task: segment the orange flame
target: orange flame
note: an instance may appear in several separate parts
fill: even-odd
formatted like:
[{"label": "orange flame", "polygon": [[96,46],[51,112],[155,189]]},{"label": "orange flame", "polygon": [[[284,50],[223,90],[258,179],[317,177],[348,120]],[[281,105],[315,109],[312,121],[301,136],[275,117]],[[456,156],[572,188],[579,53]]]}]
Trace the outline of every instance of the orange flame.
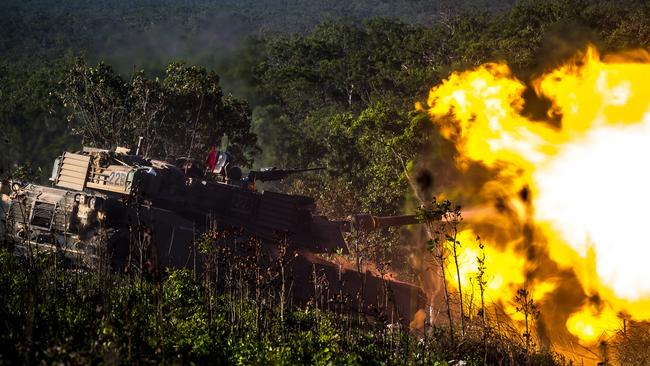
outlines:
[{"label": "orange flame", "polygon": [[[486,215],[472,220],[464,233],[461,251],[461,276],[469,278],[476,270],[477,248],[472,245],[476,233],[484,237],[479,224],[497,220],[501,231],[519,230],[519,239],[486,247],[489,297],[496,302],[511,304],[515,288],[526,284],[546,264],[534,263],[524,250],[536,245],[562,273],[573,273],[581,287],[575,290],[582,298],[581,303],[567,314],[562,325],[585,345],[592,344],[623,323],[616,314],[625,313],[635,320],[650,320],[650,241],[648,237],[650,198],[650,56],[644,50],[601,57],[594,47],[589,48],[568,62],[534,79],[531,84],[537,96],[550,102],[547,115],[542,122],[528,116],[524,94],[528,87],[514,76],[505,63],[490,63],[466,72],[453,73],[447,80],[431,89],[426,107],[419,104],[415,108],[426,111],[439,127],[442,135],[454,143],[458,152],[456,163],[461,172],[473,164],[480,164],[495,172],[494,177],[482,186],[480,191],[485,197],[506,196],[509,211],[523,222],[531,222],[535,233],[527,238],[508,218]],[[529,284],[536,302],[557,301],[559,279],[547,273]],[[526,189],[530,198],[521,199],[521,189]]]}]

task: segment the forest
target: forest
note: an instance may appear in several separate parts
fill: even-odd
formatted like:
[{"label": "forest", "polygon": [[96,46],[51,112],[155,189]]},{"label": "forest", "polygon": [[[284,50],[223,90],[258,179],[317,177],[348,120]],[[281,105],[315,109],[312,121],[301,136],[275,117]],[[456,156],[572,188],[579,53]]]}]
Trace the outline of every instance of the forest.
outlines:
[{"label": "forest", "polygon": [[[87,147],[135,147],[141,135],[146,156],[169,160],[186,155],[204,162],[211,147],[227,136],[228,150],[244,167],[327,168],[326,173],[292,177],[264,188],[314,197],[322,214],[337,218],[356,213],[396,215],[415,211],[420,201],[441,195],[464,205],[472,202],[455,188],[454,147],[414,105],[426,101],[429,90],[452,73],[493,61],[506,61],[520,80],[529,80],[593,43],[604,53],[650,46],[650,4],[642,0],[384,1],[236,1],[179,0],[7,1],[0,6],[0,176],[47,183],[53,160],[64,151]],[[488,329],[475,314],[461,340],[453,329],[435,328],[424,338],[382,320],[369,324],[355,315],[327,311],[325,304],[291,308],[279,300],[280,277],[254,278],[255,261],[234,257],[218,257],[229,264],[230,282],[217,286],[191,270],[170,270],[155,279],[129,274],[91,274],[80,269],[71,271],[57,257],[14,258],[6,247],[0,254],[0,287],[5,297],[0,303],[0,362],[31,364],[453,364],[568,365],[564,356],[528,343],[530,337]],[[398,229],[366,235],[357,251],[372,263],[386,263],[406,281],[417,281]],[[546,101],[530,96],[523,112],[534,119],[545,113]],[[215,238],[202,236],[205,252],[215,254]],[[512,298],[522,300],[528,316],[528,293],[513,293]],[[423,211],[419,218],[426,223],[435,213]],[[261,270],[277,274],[278,262]]]}]

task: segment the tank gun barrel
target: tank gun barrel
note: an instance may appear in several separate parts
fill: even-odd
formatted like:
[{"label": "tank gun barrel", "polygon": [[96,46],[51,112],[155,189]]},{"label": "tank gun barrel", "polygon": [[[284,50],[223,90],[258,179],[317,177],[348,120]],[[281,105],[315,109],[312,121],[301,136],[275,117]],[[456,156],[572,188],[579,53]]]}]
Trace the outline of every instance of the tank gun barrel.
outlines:
[{"label": "tank gun barrel", "polygon": [[274,168],[264,168],[258,171],[250,171],[248,177],[250,181],[275,181],[284,179],[290,175],[304,172],[325,170],[325,167],[308,168],[300,169],[279,169],[272,167]]},{"label": "tank gun barrel", "polygon": [[405,215],[380,217],[367,214],[357,214],[349,216],[346,220],[341,220],[335,221],[339,226],[342,232],[362,231],[367,232],[388,227],[412,225],[420,223],[415,215]]}]

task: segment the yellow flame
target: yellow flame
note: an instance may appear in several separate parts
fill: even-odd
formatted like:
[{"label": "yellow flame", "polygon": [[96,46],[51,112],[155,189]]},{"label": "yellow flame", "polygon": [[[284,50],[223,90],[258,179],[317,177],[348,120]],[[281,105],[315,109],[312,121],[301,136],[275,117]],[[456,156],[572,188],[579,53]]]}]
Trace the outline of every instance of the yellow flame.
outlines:
[{"label": "yellow flame", "polygon": [[[476,302],[480,301],[481,293],[477,278],[478,272],[478,259],[485,255],[485,279],[484,297],[485,301],[494,302],[501,300],[504,293],[513,293],[525,283],[524,271],[526,264],[526,260],[511,249],[501,250],[491,246],[487,246],[481,251],[476,240],[476,235],[471,229],[460,232],[457,239],[462,244],[458,248],[458,260],[461,283],[465,298],[471,298]],[[448,283],[453,284],[457,289],[457,274],[454,263],[454,268],[449,268],[446,272]],[[509,271],[498,270],[507,267]],[[450,265],[454,259],[450,258]]]},{"label": "yellow flame", "polygon": [[599,341],[604,340],[615,332],[620,327],[622,322],[618,315],[608,308],[602,311],[597,311],[588,308],[584,308],[570,316],[566,323],[567,328],[571,333],[580,335],[581,339],[587,343],[595,343]]},{"label": "yellow flame", "polygon": [[[644,50],[602,57],[595,48],[589,47],[573,59],[533,80],[530,84],[537,95],[551,102],[545,121],[533,121],[525,111],[526,101],[523,96],[528,86],[515,77],[505,63],[490,63],[466,72],[453,73],[447,80],[431,89],[427,106],[417,105],[418,109],[427,111],[440,129],[442,135],[454,143],[458,151],[457,165],[461,170],[480,163],[498,174],[480,190],[488,197],[492,191],[508,192],[509,206],[525,223],[529,217],[534,223],[536,245],[543,245],[550,258],[561,267],[575,272],[585,296],[583,307],[566,319],[566,329],[586,344],[594,343],[618,318],[616,314],[624,312],[636,320],[650,320],[650,240],[647,230],[650,226],[650,96],[650,57]],[[520,241],[486,247],[489,297],[504,304],[512,300],[516,288],[524,285],[527,272],[532,265],[521,249]],[[462,232],[461,268],[463,288],[472,289],[469,279],[476,270],[478,252],[473,239],[475,232],[482,235],[476,226]],[[541,278],[529,290],[536,301],[545,301],[557,288],[553,278]],[[595,310],[586,296],[596,295],[603,305]],[[527,201],[517,194],[525,187],[530,193],[531,200]],[[511,223],[500,228],[505,231],[522,230]],[[449,270],[450,283],[454,283],[455,272]]]},{"label": "yellow flame", "polygon": [[503,310],[515,320],[524,320],[524,315],[516,311],[516,304],[512,301],[518,289],[525,288],[530,291],[531,297],[535,300],[541,299],[556,288],[556,284],[552,281],[545,281],[537,283],[527,283],[525,274],[528,264],[525,258],[518,253],[511,247],[500,249],[493,246],[485,246],[481,249],[473,230],[469,229],[459,232],[457,239],[461,243],[458,247],[458,262],[459,268],[457,273],[455,266],[455,260],[450,256],[446,273],[447,281],[454,289],[458,289],[457,281],[459,273],[466,311],[472,308],[478,311],[481,299],[481,288],[479,284],[479,259],[485,260],[483,266],[484,272],[482,280],[486,283],[483,289],[483,296],[485,304],[498,303]]}]

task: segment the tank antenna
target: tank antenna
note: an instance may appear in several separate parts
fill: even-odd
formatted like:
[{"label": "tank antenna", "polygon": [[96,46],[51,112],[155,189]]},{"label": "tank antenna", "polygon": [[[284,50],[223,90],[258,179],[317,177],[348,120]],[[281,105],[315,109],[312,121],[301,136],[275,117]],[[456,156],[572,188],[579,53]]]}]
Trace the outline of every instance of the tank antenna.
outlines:
[{"label": "tank antenna", "polygon": [[144,138],[145,137],[139,136],[138,141],[137,147],[135,155],[138,156],[140,155],[141,145]]}]

